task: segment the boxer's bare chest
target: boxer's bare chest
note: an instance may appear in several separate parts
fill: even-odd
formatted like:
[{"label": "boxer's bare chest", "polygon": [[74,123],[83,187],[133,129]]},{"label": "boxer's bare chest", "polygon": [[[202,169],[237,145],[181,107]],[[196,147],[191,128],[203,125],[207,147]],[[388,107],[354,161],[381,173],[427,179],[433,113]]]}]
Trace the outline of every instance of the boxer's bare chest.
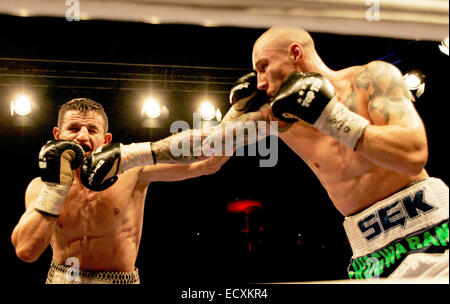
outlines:
[{"label": "boxer's bare chest", "polygon": [[118,182],[110,188],[101,192],[91,191],[82,186],[75,180],[71,190],[68,195],[58,220],[59,235],[67,239],[75,239],[83,237],[97,237],[114,234],[121,230],[124,223],[129,223],[135,221],[134,217],[139,217],[145,196],[135,195],[132,185],[125,182]]},{"label": "boxer's bare chest", "polygon": [[[378,185],[383,188],[384,181],[389,181],[391,173],[387,170],[378,166],[359,153],[350,149],[346,145],[308,125],[302,122],[296,122],[291,128],[280,134],[280,138],[298,155],[304,160],[317,176],[339,210],[344,213],[351,212],[353,207],[360,208],[359,204],[365,204],[382,196],[381,190],[374,191],[374,185]],[[367,99],[367,92],[356,87],[354,81],[355,69],[351,69],[342,75],[342,80],[336,87],[336,95],[341,103],[354,112],[370,120]]]},{"label": "boxer's bare chest", "polygon": [[[313,170],[323,170],[337,173],[346,168],[351,164],[356,165],[357,162],[362,162],[361,165],[366,168],[366,160],[353,151],[349,149],[343,144],[312,127],[300,121],[294,124],[284,132],[280,133],[280,138],[295,152],[305,160],[308,164],[313,165]],[[335,91],[338,101],[354,112],[368,119],[369,117],[365,92],[357,89],[353,83],[354,68],[343,72],[341,80]]]}]

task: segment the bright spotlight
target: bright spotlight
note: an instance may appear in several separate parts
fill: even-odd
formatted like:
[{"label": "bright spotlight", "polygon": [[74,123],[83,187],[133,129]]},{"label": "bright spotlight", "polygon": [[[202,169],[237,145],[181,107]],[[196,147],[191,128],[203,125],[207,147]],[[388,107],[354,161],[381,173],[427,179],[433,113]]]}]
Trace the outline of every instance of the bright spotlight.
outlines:
[{"label": "bright spotlight", "polygon": [[418,88],[421,85],[422,81],[418,75],[414,73],[408,73],[404,75],[404,77],[406,84],[410,90],[414,90]]},{"label": "bright spotlight", "polygon": [[159,103],[153,98],[148,98],[144,103],[142,110],[142,113],[149,118],[156,118],[160,116],[161,114],[161,107]]},{"label": "bright spotlight", "polygon": [[14,111],[17,115],[21,116],[25,116],[28,115],[31,111],[31,100],[28,96],[24,95],[18,95],[11,103],[11,115],[14,115]]},{"label": "bright spotlight", "polygon": [[215,118],[216,116],[216,110],[214,106],[210,103],[206,101],[202,103],[202,104],[200,107],[200,112],[202,119],[207,120],[211,120]]},{"label": "bright spotlight", "polygon": [[415,93],[416,97],[420,97],[424,92],[425,88],[424,76],[416,72],[412,72],[404,75],[404,79],[407,86],[410,91],[415,91]]},{"label": "bright spotlight", "polygon": [[448,56],[449,56],[449,36],[445,37],[441,42],[441,46],[440,44],[439,47],[440,51]]}]

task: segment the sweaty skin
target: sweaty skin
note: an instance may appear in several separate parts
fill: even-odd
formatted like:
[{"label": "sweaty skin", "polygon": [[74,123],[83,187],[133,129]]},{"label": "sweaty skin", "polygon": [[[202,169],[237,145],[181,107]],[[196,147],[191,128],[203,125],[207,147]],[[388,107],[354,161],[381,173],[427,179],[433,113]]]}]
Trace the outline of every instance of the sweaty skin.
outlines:
[{"label": "sweaty skin", "polygon": [[[100,192],[91,191],[83,186],[79,178],[80,169],[74,170],[74,180],[58,218],[49,217],[34,211],[34,204],[44,184],[40,178],[34,178],[27,188],[25,199],[26,210],[13,232],[12,239],[18,257],[27,262],[34,262],[50,244],[53,252],[53,258],[57,263],[65,264],[67,259],[75,257],[79,260],[80,269],[92,271],[113,271],[130,272],[134,270],[141,237],[145,199],[149,183],[156,181],[176,181],[214,173],[229,159],[212,157],[206,160],[190,164],[162,164],[133,168],[118,176],[118,180],[112,187]],[[104,134],[102,117],[92,110],[85,114],[69,110],[65,115],[64,122],[60,128],[54,128],[54,138],[60,139],[74,140],[84,147],[87,157],[99,147],[109,143],[112,137],[109,133]]]},{"label": "sweaty skin", "polygon": [[[377,141],[376,136],[383,136],[381,131],[374,129],[372,140],[366,140],[371,129],[367,128],[355,151],[351,150],[342,143],[301,122],[297,122],[284,132],[279,133],[279,137],[298,155],[303,159],[316,175],[328,193],[335,207],[345,216],[353,214],[394,193],[411,183],[428,177],[425,169],[409,174],[404,173],[394,166],[388,167],[386,163],[377,164],[375,159],[371,159],[362,153],[358,152],[362,145],[372,145],[371,149],[376,149],[381,140]],[[336,93],[338,100],[344,104],[350,109],[369,120],[374,125],[381,125],[385,126],[393,123],[407,125],[413,124],[422,133],[423,127],[418,117],[412,107],[406,99],[394,101],[386,99],[371,102],[367,101],[365,89],[358,87],[358,78],[370,67],[362,67],[346,69],[339,72],[342,87]],[[393,136],[397,130],[398,126],[393,126],[391,131]],[[391,144],[395,145],[395,138]],[[402,137],[398,137],[399,142]]]},{"label": "sweaty skin", "polygon": [[[253,51],[253,62],[258,78],[258,89],[266,91],[268,96],[273,97],[284,79],[291,73],[295,71],[320,73],[329,79],[335,88],[337,99],[352,111],[368,119],[370,123],[357,143],[355,152],[342,143],[301,121],[291,124],[281,123],[279,130],[279,137],[299,156],[303,159],[316,175],[327,192],[336,208],[345,216],[353,214],[396,192],[411,183],[429,177],[424,168],[428,155],[426,135],[422,121],[412,104],[412,97],[403,80],[400,72],[396,67],[384,62],[372,62],[365,65],[352,67],[334,72],[325,65],[315,51],[313,41],[305,31],[287,28],[272,28],[260,37],[255,44]],[[264,106],[259,112],[244,114],[239,120],[273,120],[269,106]]]},{"label": "sweaty skin", "polygon": [[[304,160],[317,176],[336,208],[345,216],[358,212],[398,191],[411,183],[429,177],[424,168],[428,156],[427,141],[424,126],[412,103],[412,97],[404,82],[400,71],[393,65],[380,61],[336,71],[329,69],[320,58],[314,48],[314,44],[309,35],[303,30],[287,28],[272,28],[261,36],[255,44],[253,51],[253,66],[257,73],[259,90],[264,90],[269,97],[274,97],[283,80],[294,71],[320,73],[333,84],[337,100],[354,112],[367,119],[370,123],[359,140],[354,151],[332,137],[328,136],[302,121],[291,124],[280,121],[273,117],[269,103],[261,107],[259,111],[247,113],[238,110],[241,106],[236,103],[229,111],[223,120],[236,122],[259,121],[278,121],[278,136],[299,156]],[[208,132],[221,131],[222,126],[203,131],[202,136],[209,136]],[[225,146],[225,137],[222,135],[222,146]],[[268,125],[265,134],[269,134]],[[167,155],[168,160],[174,156]],[[172,161],[177,163],[179,158]]]},{"label": "sweaty skin", "polygon": [[[93,271],[134,271],[134,263],[137,257],[142,228],[144,203],[147,189],[144,185],[136,186],[139,169],[132,169],[119,176],[118,182],[112,187],[102,192],[93,192],[83,186],[79,177],[79,170],[76,171],[73,184],[64,204],[59,217],[55,222],[53,234],[50,241],[53,251],[53,258],[57,263],[65,264],[67,258],[72,257],[78,258],[81,268]],[[27,201],[34,201],[39,193],[42,182],[36,178],[31,185],[33,194],[28,194]]]}]

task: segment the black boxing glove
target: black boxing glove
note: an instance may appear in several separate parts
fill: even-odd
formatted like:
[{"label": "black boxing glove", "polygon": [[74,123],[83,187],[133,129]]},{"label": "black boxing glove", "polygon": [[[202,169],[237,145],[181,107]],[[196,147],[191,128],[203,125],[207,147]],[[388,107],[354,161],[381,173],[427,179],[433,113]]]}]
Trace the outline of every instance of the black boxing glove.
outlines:
[{"label": "black boxing glove", "polygon": [[269,98],[267,96],[264,91],[257,89],[257,76],[255,72],[251,72],[243,76],[236,81],[233,86],[230,92],[229,99],[230,103],[233,105],[235,110],[244,113],[257,111],[264,104],[269,102]]},{"label": "black boxing glove", "polygon": [[369,125],[369,121],[365,118],[351,111],[335,98],[334,88],[328,79],[317,73],[308,73],[294,72],[285,79],[273,99],[271,107],[274,116],[280,120],[292,123],[301,120],[311,125],[320,131],[342,142],[354,150],[359,139],[362,135],[365,128]]},{"label": "black boxing glove", "polygon": [[34,207],[37,212],[55,217],[59,216],[60,211],[73,182],[73,171],[82,165],[84,154],[83,147],[74,141],[66,140],[50,140],[41,149],[39,155],[39,168],[41,179],[45,184],[39,195]]},{"label": "black boxing glove", "polygon": [[117,180],[119,175],[123,172],[133,167],[151,165],[155,164],[153,152],[152,152],[150,142],[146,142],[142,143],[134,143],[129,145],[125,145],[117,143],[104,146],[99,148],[87,158],[84,161],[80,173],[80,178],[84,186],[95,191],[102,191],[112,186]]}]

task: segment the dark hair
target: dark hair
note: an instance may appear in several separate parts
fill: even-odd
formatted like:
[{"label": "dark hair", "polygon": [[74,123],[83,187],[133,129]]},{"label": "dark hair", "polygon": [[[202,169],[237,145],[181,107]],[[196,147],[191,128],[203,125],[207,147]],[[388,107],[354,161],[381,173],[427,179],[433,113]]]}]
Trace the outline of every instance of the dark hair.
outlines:
[{"label": "dark hair", "polygon": [[89,111],[94,111],[98,113],[103,117],[104,121],[104,130],[106,134],[108,130],[108,119],[106,114],[102,105],[88,98],[75,98],[65,103],[60,107],[58,115],[58,119],[57,123],[59,128],[61,128],[65,113],[71,110],[78,111],[82,113],[86,113]]}]

